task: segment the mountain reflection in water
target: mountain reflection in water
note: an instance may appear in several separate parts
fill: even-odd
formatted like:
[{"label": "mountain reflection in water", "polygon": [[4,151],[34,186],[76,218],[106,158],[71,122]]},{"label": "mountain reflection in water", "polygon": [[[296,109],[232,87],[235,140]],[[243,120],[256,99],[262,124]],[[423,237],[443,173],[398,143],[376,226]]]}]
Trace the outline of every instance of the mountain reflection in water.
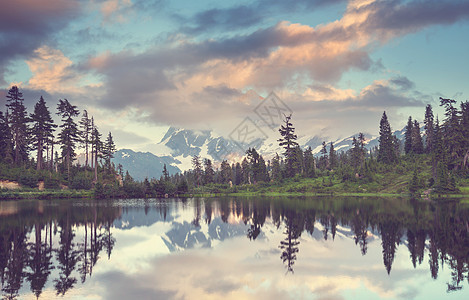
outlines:
[{"label": "mountain reflection in water", "polygon": [[[143,298],[187,298],[228,295],[246,298],[314,298],[318,297],[347,298],[371,295],[375,298],[414,298],[425,297],[418,282],[429,282],[432,277],[436,287],[431,287],[429,296],[438,297],[431,289],[435,289],[444,296],[460,298],[467,296],[469,265],[469,207],[455,203],[436,204],[397,199],[349,198],[261,198],[256,199],[228,198],[198,199],[141,199],[106,201],[71,200],[0,202],[0,271],[3,299],[69,297],[106,299],[136,296]],[[393,274],[394,263],[398,264],[397,274]],[[364,269],[370,274],[362,275]],[[339,277],[341,282],[333,282]]]}]

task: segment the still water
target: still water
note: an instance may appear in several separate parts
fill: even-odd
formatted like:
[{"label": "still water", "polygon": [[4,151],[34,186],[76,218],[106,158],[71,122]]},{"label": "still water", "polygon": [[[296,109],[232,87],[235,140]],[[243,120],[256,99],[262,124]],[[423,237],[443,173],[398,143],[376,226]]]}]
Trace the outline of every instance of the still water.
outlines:
[{"label": "still water", "polygon": [[64,200],[0,202],[0,269],[2,297],[9,299],[189,299],[469,299],[469,206],[453,203],[442,204],[415,202],[403,199],[352,198],[321,198],[271,198],[145,199],[105,201],[81,200]]}]

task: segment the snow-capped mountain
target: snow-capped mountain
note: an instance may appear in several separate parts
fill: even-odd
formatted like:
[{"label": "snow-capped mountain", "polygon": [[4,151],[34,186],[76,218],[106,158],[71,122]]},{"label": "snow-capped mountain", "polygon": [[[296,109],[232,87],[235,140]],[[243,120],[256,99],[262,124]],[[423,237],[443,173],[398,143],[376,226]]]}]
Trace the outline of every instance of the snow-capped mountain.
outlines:
[{"label": "snow-capped mountain", "polygon": [[[135,179],[142,180],[146,177],[151,178],[159,178],[162,174],[163,166],[165,163],[170,174],[187,170],[192,169],[192,157],[198,155],[202,158],[206,158],[211,159],[217,166],[224,158],[230,162],[237,162],[241,161],[249,145],[238,142],[209,130],[193,130],[170,127],[158,144],[170,150],[164,155],[158,156],[148,152],[136,152],[126,149],[122,149],[115,153],[113,161],[116,165],[120,163]],[[284,152],[283,148],[279,146],[277,135],[271,135],[257,143],[256,148],[261,155],[263,155],[266,160],[270,160],[276,153],[280,154]],[[300,136],[297,141],[302,149],[312,148],[313,154],[318,155],[322,147],[322,142],[325,141],[329,151],[330,139],[318,136]],[[357,134],[344,138],[338,139],[332,142],[336,151],[340,152],[347,151],[353,147],[353,138],[359,136]],[[365,133],[365,148],[369,150],[378,146],[379,142],[379,136]],[[393,132],[400,141],[404,138],[405,129]]]},{"label": "snow-capped mountain", "polygon": [[124,171],[128,171],[133,178],[142,182],[146,178],[150,179],[153,178],[160,178],[165,163],[169,174],[175,174],[182,171],[176,166],[181,162],[170,156],[157,156],[149,152],[135,152],[129,149],[119,149],[114,155],[112,161],[117,167],[120,163],[123,167]]}]

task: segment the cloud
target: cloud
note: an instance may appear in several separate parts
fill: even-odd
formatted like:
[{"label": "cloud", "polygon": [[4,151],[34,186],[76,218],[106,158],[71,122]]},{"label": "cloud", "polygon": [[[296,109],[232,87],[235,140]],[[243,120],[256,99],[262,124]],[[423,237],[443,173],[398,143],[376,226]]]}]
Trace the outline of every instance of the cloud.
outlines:
[{"label": "cloud", "polygon": [[5,85],[4,76],[8,65],[13,59],[25,57],[30,54],[41,45],[45,44],[52,35],[62,29],[69,22],[81,14],[81,8],[78,1],[74,0],[46,0],[42,1],[28,0],[20,0],[16,1],[3,1],[0,13],[0,42],[0,80],[0,84]]},{"label": "cloud", "polygon": [[72,72],[70,72],[70,68],[74,63],[59,50],[51,48],[47,46],[42,46],[34,51],[33,56],[26,61],[29,68],[33,74],[28,83],[28,88],[39,90],[45,90],[50,93],[65,92],[78,92],[78,88],[76,84],[79,78]]},{"label": "cloud", "polygon": [[253,3],[223,8],[212,8],[195,13],[193,16],[185,17],[179,14],[175,14],[174,17],[178,22],[190,25],[185,25],[179,30],[189,34],[198,34],[213,31],[221,31],[246,28],[263,23],[264,19],[280,13],[304,10],[312,11],[318,8],[343,2],[346,0],[332,0],[328,1],[322,0],[302,0],[298,1],[258,1]]}]

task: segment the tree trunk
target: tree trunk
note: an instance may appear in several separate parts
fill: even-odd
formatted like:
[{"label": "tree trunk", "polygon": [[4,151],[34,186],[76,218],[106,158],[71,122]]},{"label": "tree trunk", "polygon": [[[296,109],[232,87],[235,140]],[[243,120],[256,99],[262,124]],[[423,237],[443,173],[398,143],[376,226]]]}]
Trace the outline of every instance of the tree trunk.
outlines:
[{"label": "tree trunk", "polygon": [[43,151],[42,142],[40,139],[38,142],[37,159],[37,170],[41,170],[42,168],[42,155]]}]

